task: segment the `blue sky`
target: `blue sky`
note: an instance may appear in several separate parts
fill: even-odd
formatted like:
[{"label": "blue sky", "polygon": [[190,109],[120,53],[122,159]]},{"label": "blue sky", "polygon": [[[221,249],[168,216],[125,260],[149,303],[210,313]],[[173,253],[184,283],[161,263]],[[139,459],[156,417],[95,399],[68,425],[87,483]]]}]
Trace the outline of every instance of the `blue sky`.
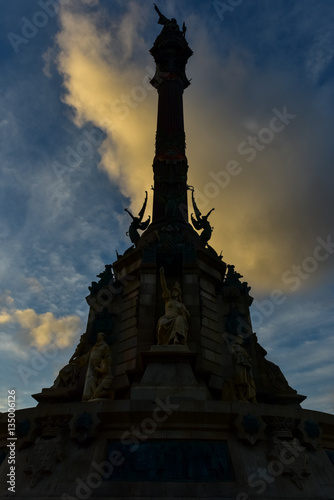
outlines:
[{"label": "blue sky", "polygon": [[[160,29],[151,1],[63,0],[3,0],[1,6],[0,143],[1,195],[0,199],[1,287],[0,298],[1,380],[0,409],[5,409],[7,389],[17,388],[19,409],[36,404],[30,395],[51,386],[60,368],[66,364],[86,326],[88,307],[85,301],[91,280],[131,244],[126,235],[129,219],[123,208],[139,211],[147,189],[150,208],[156,118],[157,94],[148,82],[155,66],[149,51]],[[212,246],[251,284],[253,326],[270,360],[280,365],[291,386],[307,397],[303,407],[334,413],[334,285],[332,141],[334,97],[334,12],[331,2],[310,0],[176,1],[165,0],[157,4],[165,15],[187,24],[187,39],[194,53],[187,66],[187,76],[192,82],[184,97],[190,185],[195,187],[200,208],[207,211],[214,206]]]}]

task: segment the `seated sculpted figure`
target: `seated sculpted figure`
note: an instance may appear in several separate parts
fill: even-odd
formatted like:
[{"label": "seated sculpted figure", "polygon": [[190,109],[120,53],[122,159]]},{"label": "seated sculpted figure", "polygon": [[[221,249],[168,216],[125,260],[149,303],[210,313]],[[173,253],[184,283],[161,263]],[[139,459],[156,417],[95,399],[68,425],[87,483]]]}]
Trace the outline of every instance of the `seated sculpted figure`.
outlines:
[{"label": "seated sculpted figure", "polygon": [[160,270],[160,280],[162,288],[162,296],[165,301],[165,315],[159,318],[157,326],[157,331],[158,345],[167,345],[174,344],[186,345],[188,329],[188,319],[190,315],[182,301],[180,284],[176,282],[171,290],[171,292],[167,287],[163,266]]}]

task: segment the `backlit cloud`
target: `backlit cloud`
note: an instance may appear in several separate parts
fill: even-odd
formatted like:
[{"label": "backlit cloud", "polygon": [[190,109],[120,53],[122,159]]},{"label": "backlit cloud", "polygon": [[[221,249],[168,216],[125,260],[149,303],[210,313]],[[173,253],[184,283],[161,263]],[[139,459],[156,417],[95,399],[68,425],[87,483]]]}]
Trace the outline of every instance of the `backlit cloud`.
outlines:
[{"label": "backlit cloud", "polygon": [[59,49],[58,59],[58,69],[64,79],[64,102],[70,106],[74,113],[73,118],[76,124],[81,127],[90,121],[108,133],[100,149],[102,156],[101,167],[107,171],[112,181],[116,182],[124,196],[130,197],[135,209],[139,209],[144,197],[144,192],[152,183],[152,172],[150,167],[153,156],[155,114],[156,100],[151,98],[153,90],[148,81],[150,69],[131,60],[133,46],[144,46],[137,29],[142,25],[142,10],[135,2],[130,2],[128,13],[120,20],[120,24],[109,21],[107,28],[103,22],[103,12],[94,14],[63,7],[61,14],[61,30],[56,38]]},{"label": "backlit cloud", "polygon": [[[0,324],[12,326],[15,326],[15,332],[12,336],[18,343],[17,345],[23,344],[36,347],[39,350],[50,344],[56,344],[61,350],[72,344],[74,339],[77,338],[82,327],[82,319],[75,315],[70,315],[57,318],[50,312],[39,314],[32,309],[18,310],[3,309],[0,315]],[[9,334],[7,334],[7,343],[10,342]]]},{"label": "backlit cloud", "polygon": [[[193,84],[185,94],[185,116],[189,164],[189,183],[195,186],[198,204],[204,213],[214,206],[216,210],[211,217],[214,232],[211,244],[219,253],[222,248],[225,261],[233,262],[251,284],[263,293],[277,287],[290,291],[281,276],[295,264],[312,255],[318,237],[327,237],[330,226],[330,213],[324,210],[324,199],[332,199],[325,184],[319,181],[319,164],[324,173],[329,166],[329,148],[319,152],[317,159],[305,146],[305,140],[315,146],[324,139],[318,126],[325,127],[321,113],[307,87],[301,91],[298,87],[298,75],[291,75],[288,68],[256,68],[254,54],[244,46],[232,47],[226,54],[223,65],[207,26],[199,16],[191,13],[188,22],[189,42],[195,53],[188,66],[188,76],[193,78]],[[145,192],[152,184],[151,164],[154,151],[154,139],[157,98],[150,90],[149,75],[154,65],[152,60],[147,72],[147,55],[149,47],[143,40],[147,8],[131,1],[122,17],[102,22],[103,10],[98,13],[87,12],[82,8],[63,7],[61,13],[61,29],[57,37],[58,51],[58,69],[63,78],[65,90],[64,101],[72,109],[74,122],[81,127],[90,122],[105,130],[107,135],[99,150],[102,156],[101,165],[123,194],[131,199],[133,209],[139,211]],[[318,279],[326,273],[325,263],[316,270]]]}]

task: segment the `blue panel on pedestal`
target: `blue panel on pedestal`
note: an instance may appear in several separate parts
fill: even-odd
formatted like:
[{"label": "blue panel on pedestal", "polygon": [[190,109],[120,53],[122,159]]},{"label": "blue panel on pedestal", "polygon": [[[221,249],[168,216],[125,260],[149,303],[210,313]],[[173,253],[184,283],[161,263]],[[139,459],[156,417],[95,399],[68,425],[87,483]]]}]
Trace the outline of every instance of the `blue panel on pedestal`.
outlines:
[{"label": "blue panel on pedestal", "polygon": [[114,467],[112,475],[107,479],[111,481],[129,481],[148,482],[152,481],[167,482],[215,482],[234,481],[234,474],[229,454],[227,441],[218,441],[171,440],[167,441],[155,440],[142,442],[137,446],[132,448],[119,442],[109,442],[107,449],[107,457],[115,450],[119,451],[124,458],[124,464]]}]

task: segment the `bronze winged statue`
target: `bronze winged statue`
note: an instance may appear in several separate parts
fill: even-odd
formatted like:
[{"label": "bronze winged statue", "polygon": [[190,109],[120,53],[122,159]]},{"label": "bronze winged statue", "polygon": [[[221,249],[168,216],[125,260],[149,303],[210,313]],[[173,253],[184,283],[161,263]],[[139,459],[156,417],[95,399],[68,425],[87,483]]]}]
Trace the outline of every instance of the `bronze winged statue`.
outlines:
[{"label": "bronze winged statue", "polygon": [[196,230],[200,230],[203,229],[202,233],[200,235],[201,239],[206,243],[208,242],[211,237],[213,228],[211,226],[208,220],[208,218],[211,213],[214,209],[213,207],[207,214],[208,215],[202,216],[201,213],[198,208],[194,198],[194,189],[192,189],[192,200],[194,211],[196,216],[196,220],[193,216],[193,214],[191,214],[191,219],[192,223]]},{"label": "bronze winged statue", "polygon": [[147,191],[145,191],[146,196],[141,210],[140,211],[138,215],[138,217],[133,216],[131,212],[126,208],[125,211],[129,214],[132,219],[132,221],[130,225],[128,233],[126,233],[130,238],[131,242],[137,245],[138,242],[140,238],[140,236],[138,232],[138,229],[142,230],[146,230],[150,222],[150,215],[148,218],[145,222],[142,222],[147,203],[148,195]]}]

